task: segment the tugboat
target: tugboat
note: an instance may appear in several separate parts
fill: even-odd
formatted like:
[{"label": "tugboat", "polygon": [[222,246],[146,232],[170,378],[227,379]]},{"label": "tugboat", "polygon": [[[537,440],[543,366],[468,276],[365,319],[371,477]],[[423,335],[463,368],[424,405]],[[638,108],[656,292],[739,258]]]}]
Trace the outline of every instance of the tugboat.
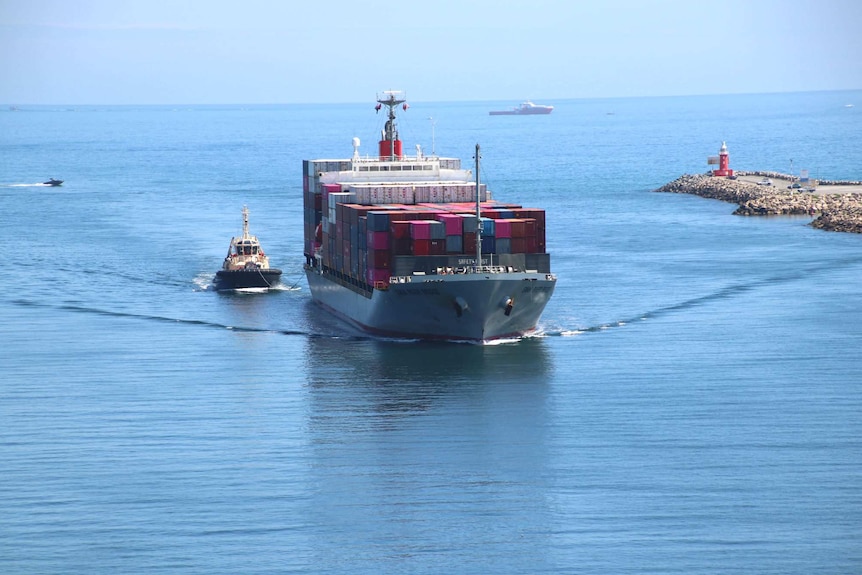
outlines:
[{"label": "tugboat", "polygon": [[59,180],[52,178],[45,182],[43,182],[43,185],[52,186],[60,186],[63,184],[63,180]]},{"label": "tugboat", "polygon": [[232,238],[221,270],[217,271],[214,284],[216,290],[230,290],[252,288],[270,288],[279,282],[283,271],[271,267],[257,237],[249,234],[248,223],[248,210],[245,205],[242,210],[243,220],[243,236]]}]

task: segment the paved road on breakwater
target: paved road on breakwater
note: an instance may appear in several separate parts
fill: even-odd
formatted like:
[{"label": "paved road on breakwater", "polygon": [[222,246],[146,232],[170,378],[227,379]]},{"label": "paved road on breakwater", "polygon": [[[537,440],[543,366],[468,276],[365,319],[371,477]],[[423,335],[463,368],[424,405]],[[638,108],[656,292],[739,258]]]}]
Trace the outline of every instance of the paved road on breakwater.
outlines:
[{"label": "paved road on breakwater", "polygon": [[[822,183],[818,183],[813,193],[817,195],[840,194],[850,193],[862,195],[862,182]],[[787,190],[794,180],[789,176],[783,175],[768,176],[773,182],[773,188]],[[738,181],[748,182],[756,184],[762,180],[764,176],[757,175],[751,172],[746,172],[738,177]]]}]

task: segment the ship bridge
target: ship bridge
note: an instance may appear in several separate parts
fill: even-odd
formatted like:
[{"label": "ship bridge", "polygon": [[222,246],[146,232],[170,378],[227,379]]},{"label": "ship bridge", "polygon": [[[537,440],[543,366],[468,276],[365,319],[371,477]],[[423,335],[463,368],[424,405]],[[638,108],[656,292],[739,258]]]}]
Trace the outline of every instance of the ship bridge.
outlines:
[{"label": "ship bridge", "polygon": [[372,182],[405,184],[414,182],[418,183],[439,182],[472,182],[474,178],[472,170],[460,169],[460,159],[454,158],[427,157],[419,155],[410,157],[406,155],[396,159],[381,159],[377,157],[355,157],[350,160],[339,161],[341,170],[319,173],[319,181],[326,184],[335,183],[349,184],[354,183],[368,183]]}]

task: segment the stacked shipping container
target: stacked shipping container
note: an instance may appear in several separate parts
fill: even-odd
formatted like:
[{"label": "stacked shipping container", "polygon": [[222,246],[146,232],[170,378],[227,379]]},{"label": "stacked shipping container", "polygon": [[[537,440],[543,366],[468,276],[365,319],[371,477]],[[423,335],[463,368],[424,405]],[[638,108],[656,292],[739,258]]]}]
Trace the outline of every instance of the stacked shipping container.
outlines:
[{"label": "stacked shipping container", "polygon": [[[320,184],[317,174],[328,168],[344,168],[341,162],[319,162],[305,161],[304,166],[304,222],[305,254],[308,262],[312,263],[316,248],[321,247],[322,264],[348,281],[380,287],[389,283],[394,259],[403,256],[476,256],[477,227],[474,183],[444,183],[405,185],[364,184],[360,185]],[[545,210],[487,200],[487,191],[482,185],[480,192],[483,200],[480,204],[483,255],[504,254],[545,254]]]}]

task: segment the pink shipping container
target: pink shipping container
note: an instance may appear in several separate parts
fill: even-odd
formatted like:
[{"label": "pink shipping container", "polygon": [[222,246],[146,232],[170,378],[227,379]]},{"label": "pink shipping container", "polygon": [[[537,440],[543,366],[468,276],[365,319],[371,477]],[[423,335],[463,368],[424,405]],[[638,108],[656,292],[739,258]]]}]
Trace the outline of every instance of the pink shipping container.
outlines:
[{"label": "pink shipping container", "polygon": [[431,228],[429,220],[412,220],[410,223],[410,235],[413,240],[431,240]]},{"label": "pink shipping container", "polygon": [[438,214],[436,217],[437,220],[443,222],[445,226],[447,236],[456,235],[461,235],[463,232],[463,219],[459,216],[452,214]]},{"label": "pink shipping container", "polygon": [[508,238],[512,237],[512,220],[506,219],[497,219],[495,222],[495,234],[497,238]]}]

